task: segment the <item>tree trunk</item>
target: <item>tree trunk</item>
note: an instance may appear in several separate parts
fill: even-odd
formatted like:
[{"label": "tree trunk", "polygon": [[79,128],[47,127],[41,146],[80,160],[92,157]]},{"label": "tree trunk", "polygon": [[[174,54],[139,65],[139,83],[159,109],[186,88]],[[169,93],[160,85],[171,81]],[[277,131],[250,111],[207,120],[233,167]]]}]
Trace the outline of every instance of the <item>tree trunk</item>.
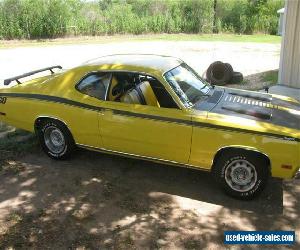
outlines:
[{"label": "tree trunk", "polygon": [[216,21],[217,17],[217,0],[214,0],[214,7],[213,5],[214,10],[213,25],[213,33],[218,33],[218,30],[216,26],[217,24],[216,25],[217,19]]}]

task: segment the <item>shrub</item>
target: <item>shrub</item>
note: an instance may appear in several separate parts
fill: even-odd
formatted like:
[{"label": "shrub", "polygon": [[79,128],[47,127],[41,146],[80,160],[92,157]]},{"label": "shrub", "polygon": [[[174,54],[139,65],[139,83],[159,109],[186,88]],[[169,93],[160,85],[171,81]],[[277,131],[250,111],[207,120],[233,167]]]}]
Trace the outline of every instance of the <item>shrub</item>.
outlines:
[{"label": "shrub", "polygon": [[[211,33],[213,29],[214,17],[214,0],[96,0],[92,1],[74,0],[0,0],[0,39],[16,39],[25,38],[29,39],[62,37],[69,34],[82,35],[120,34],[127,33],[135,34],[150,33]],[[262,32],[270,34],[277,34],[278,18],[276,11],[284,5],[284,0],[217,0],[216,19],[216,30],[222,32],[230,32],[251,34],[255,32]]]}]

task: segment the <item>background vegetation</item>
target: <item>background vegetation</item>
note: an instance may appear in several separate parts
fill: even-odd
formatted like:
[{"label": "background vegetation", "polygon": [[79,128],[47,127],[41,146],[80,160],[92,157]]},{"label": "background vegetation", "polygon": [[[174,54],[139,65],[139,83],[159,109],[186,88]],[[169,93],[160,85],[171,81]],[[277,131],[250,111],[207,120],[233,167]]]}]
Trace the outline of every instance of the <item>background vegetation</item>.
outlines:
[{"label": "background vegetation", "polygon": [[0,0],[0,39],[29,39],[62,37],[72,35],[102,35],[125,34],[166,33],[210,33],[214,32],[246,34],[260,33],[271,34],[277,34],[278,16],[276,11],[284,6],[284,0],[101,0],[97,1],[69,0]]}]

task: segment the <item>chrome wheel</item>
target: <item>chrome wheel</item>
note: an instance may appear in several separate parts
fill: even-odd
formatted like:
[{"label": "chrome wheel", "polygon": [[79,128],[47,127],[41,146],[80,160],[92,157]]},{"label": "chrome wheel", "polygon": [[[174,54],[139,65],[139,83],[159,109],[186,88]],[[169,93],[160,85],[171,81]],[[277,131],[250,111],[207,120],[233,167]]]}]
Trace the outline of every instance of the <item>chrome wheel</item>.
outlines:
[{"label": "chrome wheel", "polygon": [[240,192],[246,192],[252,189],[257,181],[257,173],[255,168],[251,163],[246,160],[235,160],[228,165],[225,171],[225,179],[227,184],[234,190]]},{"label": "chrome wheel", "polygon": [[57,127],[51,126],[49,127],[47,127],[44,132],[44,138],[45,144],[49,150],[53,153],[58,154],[62,153],[64,150],[66,145],[64,136],[62,132]]}]

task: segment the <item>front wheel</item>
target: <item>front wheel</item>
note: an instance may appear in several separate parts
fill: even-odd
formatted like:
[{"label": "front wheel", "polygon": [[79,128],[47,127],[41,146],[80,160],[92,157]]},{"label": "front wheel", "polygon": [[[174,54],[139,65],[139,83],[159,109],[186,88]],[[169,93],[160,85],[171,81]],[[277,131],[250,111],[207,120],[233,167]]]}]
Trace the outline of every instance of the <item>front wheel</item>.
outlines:
[{"label": "front wheel", "polygon": [[68,158],[73,152],[75,148],[75,143],[73,138],[70,132],[63,123],[53,120],[48,120],[41,123],[37,131],[39,140],[42,148],[45,153],[50,157],[54,159],[61,160]]},{"label": "front wheel", "polygon": [[262,191],[266,184],[269,177],[269,167],[266,160],[255,152],[248,152],[243,150],[235,152],[228,152],[221,155],[214,166],[213,171],[214,176],[216,180],[226,192],[230,195],[240,199],[252,199]]}]

